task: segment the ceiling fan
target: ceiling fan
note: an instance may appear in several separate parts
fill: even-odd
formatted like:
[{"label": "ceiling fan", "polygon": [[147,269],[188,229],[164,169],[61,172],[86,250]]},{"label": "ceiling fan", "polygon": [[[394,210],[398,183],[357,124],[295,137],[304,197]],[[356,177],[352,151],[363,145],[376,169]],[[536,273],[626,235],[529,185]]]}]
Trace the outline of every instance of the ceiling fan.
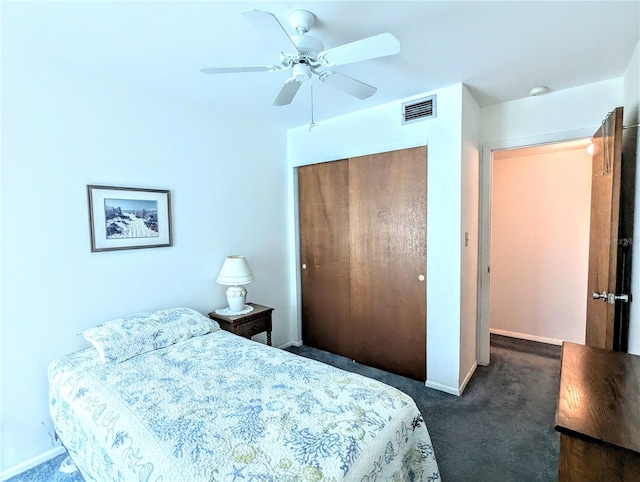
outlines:
[{"label": "ceiling fan", "polygon": [[257,65],[230,67],[207,67],[199,69],[206,74],[220,74],[254,72],[273,72],[292,69],[292,76],[287,79],[273,102],[273,106],[283,106],[291,103],[302,83],[308,80],[314,75],[321,81],[360,99],[368,98],[376,92],[377,88],[329,69],[332,67],[400,53],[400,44],[396,37],[389,33],[383,33],[325,50],[321,41],[307,34],[315,21],[315,17],[311,12],[304,10],[295,10],[289,14],[288,19],[291,26],[298,34],[289,36],[282,25],[273,14],[261,10],[251,9],[241,13],[279,50],[280,65]]}]

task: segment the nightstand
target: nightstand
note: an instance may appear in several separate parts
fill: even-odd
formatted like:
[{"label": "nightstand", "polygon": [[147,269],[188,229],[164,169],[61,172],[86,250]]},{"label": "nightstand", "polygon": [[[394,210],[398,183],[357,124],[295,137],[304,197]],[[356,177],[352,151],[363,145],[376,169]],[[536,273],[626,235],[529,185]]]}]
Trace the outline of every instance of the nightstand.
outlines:
[{"label": "nightstand", "polygon": [[255,309],[247,314],[242,314],[234,316],[222,315],[212,312],[208,314],[210,318],[218,322],[221,328],[224,330],[249,339],[255,335],[263,332],[267,332],[267,344],[271,347],[272,315],[273,308],[253,303],[246,303]]}]

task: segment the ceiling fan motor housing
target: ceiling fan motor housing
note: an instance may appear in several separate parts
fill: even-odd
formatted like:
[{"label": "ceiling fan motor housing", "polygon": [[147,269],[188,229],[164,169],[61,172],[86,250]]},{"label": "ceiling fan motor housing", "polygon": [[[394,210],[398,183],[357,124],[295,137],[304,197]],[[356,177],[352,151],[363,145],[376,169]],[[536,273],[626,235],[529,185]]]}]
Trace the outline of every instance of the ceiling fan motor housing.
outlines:
[{"label": "ceiling fan motor housing", "polygon": [[318,53],[324,50],[323,43],[314,37],[307,35],[294,35],[290,37],[300,53],[300,58],[306,61],[310,60],[315,62],[317,59]]}]

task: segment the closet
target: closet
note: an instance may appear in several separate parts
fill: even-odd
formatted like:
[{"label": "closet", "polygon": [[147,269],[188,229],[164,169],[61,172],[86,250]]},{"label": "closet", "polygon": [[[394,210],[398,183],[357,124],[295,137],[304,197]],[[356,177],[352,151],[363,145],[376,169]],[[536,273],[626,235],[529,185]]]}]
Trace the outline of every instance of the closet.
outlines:
[{"label": "closet", "polygon": [[426,379],[426,222],[427,147],[418,147],[305,166],[298,168],[302,319],[302,335],[304,344],[344,356],[361,363],[422,381]]}]

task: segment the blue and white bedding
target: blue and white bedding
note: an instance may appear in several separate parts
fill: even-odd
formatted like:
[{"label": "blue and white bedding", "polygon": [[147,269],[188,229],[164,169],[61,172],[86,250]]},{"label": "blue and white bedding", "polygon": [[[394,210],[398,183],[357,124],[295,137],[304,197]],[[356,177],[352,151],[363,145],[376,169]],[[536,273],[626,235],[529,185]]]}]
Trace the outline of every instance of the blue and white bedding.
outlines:
[{"label": "blue and white bedding", "polygon": [[117,363],[105,363],[93,347],[59,358],[49,366],[50,408],[56,431],[87,481],[163,481],[434,481],[440,478],[429,434],[419,411],[411,397],[388,385],[274,348],[217,329],[211,332],[143,353]]}]

